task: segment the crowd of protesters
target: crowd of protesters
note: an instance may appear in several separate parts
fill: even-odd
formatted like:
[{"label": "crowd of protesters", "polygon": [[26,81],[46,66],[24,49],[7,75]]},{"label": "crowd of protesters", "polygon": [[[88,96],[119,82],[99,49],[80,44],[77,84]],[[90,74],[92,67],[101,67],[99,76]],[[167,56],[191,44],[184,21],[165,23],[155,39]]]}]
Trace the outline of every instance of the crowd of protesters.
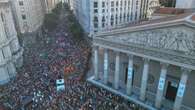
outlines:
[{"label": "crowd of protesters", "polygon": [[[63,19],[54,31],[50,32],[44,32],[42,36],[37,38],[36,44],[29,44],[24,47],[24,66],[18,70],[18,74],[16,75],[15,79],[11,80],[6,86],[1,87],[0,92],[2,93],[0,97],[0,108],[6,107],[8,109],[19,110],[23,109],[32,110],[125,110],[144,109],[139,107],[139,106],[127,101],[122,98],[111,93],[103,89],[96,87],[89,83],[84,80],[81,80],[90,67],[89,60],[91,56],[91,49],[89,45],[86,40],[82,39],[75,39],[73,35],[68,31],[66,24],[66,18]],[[60,92],[56,90],[56,79],[64,79],[65,90]]]}]

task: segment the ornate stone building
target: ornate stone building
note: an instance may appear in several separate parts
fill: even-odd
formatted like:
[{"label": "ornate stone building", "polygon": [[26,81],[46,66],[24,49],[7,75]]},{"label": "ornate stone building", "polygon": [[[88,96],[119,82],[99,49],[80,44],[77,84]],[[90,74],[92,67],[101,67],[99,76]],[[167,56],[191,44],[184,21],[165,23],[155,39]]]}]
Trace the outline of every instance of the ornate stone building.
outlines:
[{"label": "ornate stone building", "polygon": [[43,4],[43,0],[11,0],[12,2],[12,7],[14,12],[13,12],[16,23],[16,25],[18,29],[19,32],[24,33],[29,33],[34,32],[40,28],[43,23],[44,17],[45,12],[44,14]]},{"label": "ornate stone building", "polygon": [[0,84],[3,84],[7,82],[16,75],[16,67],[21,67],[23,62],[23,56],[22,58],[23,50],[20,46],[18,40],[17,35],[14,24],[12,13],[9,0],[0,0]]},{"label": "ornate stone building", "polygon": [[195,110],[195,101],[194,96],[195,88],[194,83],[195,85],[195,13],[184,13],[176,16],[158,19],[153,20],[129,26],[124,28],[112,30],[107,32],[103,32],[95,34],[93,41],[94,49],[93,48],[94,75],[87,80],[101,87],[120,95],[125,98],[141,105],[145,107],[150,110],[155,110],[159,109],[168,110],[174,109],[173,110]]}]

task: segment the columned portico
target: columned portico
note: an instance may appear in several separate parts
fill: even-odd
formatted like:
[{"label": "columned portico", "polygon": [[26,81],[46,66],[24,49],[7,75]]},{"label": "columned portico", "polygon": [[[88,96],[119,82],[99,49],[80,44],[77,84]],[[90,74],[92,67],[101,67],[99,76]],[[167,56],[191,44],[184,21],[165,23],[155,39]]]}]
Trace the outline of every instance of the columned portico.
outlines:
[{"label": "columned portico", "polygon": [[107,84],[108,82],[108,51],[105,47],[104,49],[104,71],[103,80],[104,84]]},{"label": "columned portico", "polygon": [[[130,54],[121,52],[114,50],[113,50],[115,54],[115,65],[114,69],[115,69],[113,76],[113,90],[115,90],[119,91],[120,79],[120,70],[121,60],[122,62],[120,55],[123,54],[128,54],[128,64],[127,79],[126,90],[125,88],[126,93],[125,94],[130,97],[132,97],[133,92],[132,94],[133,86],[132,88],[133,76],[133,69],[134,71],[133,62],[134,64],[133,59],[137,56]],[[163,101],[167,76],[168,66],[171,65],[167,63],[163,63],[159,61],[160,63],[160,77],[158,80],[158,85],[157,89],[156,98],[154,102],[156,108],[159,109],[160,109]],[[182,69],[182,73],[181,78],[179,85],[178,92],[177,90],[177,95],[175,100],[173,109],[176,110],[180,110],[181,106],[182,106],[182,102],[186,87],[188,76],[188,75],[190,72],[190,70],[188,69]],[[143,66],[141,82],[140,93],[139,97],[141,101],[139,102],[144,103],[145,100],[147,96],[147,88],[149,69],[149,62],[152,60],[145,58],[143,58]],[[108,83],[109,75],[108,77],[109,71],[108,72],[109,58],[109,53],[107,48],[103,48],[104,50],[103,56],[104,62],[103,60],[104,64],[103,69],[104,69],[103,76],[103,81],[104,85],[107,85]],[[99,46],[94,46],[94,80],[98,81],[99,77],[98,69],[99,57]]]},{"label": "columned portico", "polygon": [[133,74],[133,55],[129,55],[128,68],[127,82],[127,91],[126,91],[128,95],[131,95],[132,89],[132,82],[133,78],[132,80]]},{"label": "columned portico", "polygon": [[98,46],[95,46],[94,49],[94,68],[95,80],[98,80],[99,79],[98,70],[98,52],[99,54],[98,50],[99,50]]},{"label": "columned portico", "polygon": [[176,110],[180,110],[182,103],[185,92],[187,82],[188,78],[188,74],[189,74],[191,70],[189,70],[185,68],[186,69],[182,68],[182,72],[183,72],[180,80],[179,87],[177,93],[176,99],[174,104],[174,108],[172,109]]},{"label": "columned portico", "polygon": [[168,64],[161,63],[161,68],[159,81],[157,91],[155,105],[158,109],[159,108],[161,107],[162,100],[163,98],[163,94],[164,92],[166,79],[167,71]]},{"label": "columned portico", "polygon": [[115,65],[115,69],[114,82],[114,87],[115,89],[119,89],[119,76],[120,72],[119,74],[120,70],[120,53],[118,52],[116,52],[116,58]]},{"label": "columned portico", "polygon": [[[102,59],[104,63],[102,67],[103,75],[99,75],[103,81],[95,80],[94,79],[97,75],[95,71],[95,76],[91,77],[90,79],[93,83],[98,85],[129,100],[138,104],[145,107],[150,110],[165,109],[177,110],[181,109],[190,110],[195,110],[195,102],[193,98],[195,96],[194,92],[195,74],[195,42],[194,36],[195,34],[195,23],[194,16],[195,18],[195,13],[191,14],[192,15],[187,14],[184,16],[179,16],[172,19],[163,19],[166,21],[160,22],[155,21],[153,22],[140,23],[139,25],[133,25],[129,27],[121,28],[94,34],[93,40],[93,44],[100,47],[104,49],[104,53],[100,54]],[[118,5],[119,8],[116,21],[117,20],[120,25],[120,13],[125,11],[122,9],[120,10],[121,5]],[[119,2],[115,5],[125,2],[117,0]],[[113,51],[109,54],[108,58],[108,50]],[[181,72],[181,68],[186,68],[184,69]],[[112,84],[108,83],[108,79]],[[121,56],[119,56],[119,51]],[[193,70],[191,72],[188,70]],[[137,17],[133,17],[133,19]]]},{"label": "columned portico", "polygon": [[147,82],[148,78],[149,66],[149,59],[144,59],[144,64],[142,78],[141,84],[140,95],[140,100],[144,101],[146,96]]}]

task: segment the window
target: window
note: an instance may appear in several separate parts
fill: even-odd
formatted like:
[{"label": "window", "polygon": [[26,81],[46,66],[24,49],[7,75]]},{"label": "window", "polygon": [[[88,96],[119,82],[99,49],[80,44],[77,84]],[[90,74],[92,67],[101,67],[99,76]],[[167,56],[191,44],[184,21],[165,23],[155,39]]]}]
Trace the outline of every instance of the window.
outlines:
[{"label": "window", "polygon": [[102,13],[106,12],[105,11],[105,9],[102,9]]},{"label": "window", "polygon": [[23,3],[23,1],[19,1],[19,5],[21,6],[25,5]]},{"label": "window", "polygon": [[127,17],[128,21],[130,17],[129,13],[128,12]]},{"label": "window", "polygon": [[102,22],[105,22],[105,17],[103,15],[102,20]]},{"label": "window", "polygon": [[111,7],[114,7],[114,1],[111,2]]},{"label": "window", "polygon": [[23,14],[22,17],[23,21],[24,20],[26,19],[26,15]]},{"label": "window", "polygon": [[111,21],[111,25],[112,27],[114,22],[112,21]]},{"label": "window", "polygon": [[94,8],[98,8],[98,2],[94,2]]},{"label": "window", "polygon": [[114,12],[114,8],[111,8],[111,12]]},{"label": "window", "polygon": [[98,28],[98,23],[94,23],[94,28]]},{"label": "window", "polygon": [[136,5],[138,5],[138,1],[136,1]]},{"label": "window", "polygon": [[98,9],[94,9],[94,13],[98,13]]},{"label": "window", "polygon": [[135,13],[135,20],[137,20],[137,10]]},{"label": "window", "polygon": [[120,14],[120,23],[122,20],[122,14]]},{"label": "window", "polygon": [[102,23],[102,27],[104,28],[105,27],[105,23]]},{"label": "window", "polygon": [[98,17],[96,15],[94,18],[94,22],[97,23],[98,23]]},{"label": "window", "polygon": [[105,7],[105,2],[102,2],[102,7]]},{"label": "window", "polygon": [[114,19],[114,16],[112,14],[111,16],[111,21],[115,20]]}]

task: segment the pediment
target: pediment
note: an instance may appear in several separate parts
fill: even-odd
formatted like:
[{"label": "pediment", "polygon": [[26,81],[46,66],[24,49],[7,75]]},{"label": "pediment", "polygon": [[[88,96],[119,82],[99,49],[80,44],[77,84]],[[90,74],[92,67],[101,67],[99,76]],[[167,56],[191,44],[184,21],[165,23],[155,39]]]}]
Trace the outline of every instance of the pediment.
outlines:
[{"label": "pediment", "polygon": [[179,53],[192,56],[195,56],[195,30],[192,28],[184,26],[179,26],[177,27],[172,27],[148,30],[133,32],[132,32],[121,34],[114,35],[105,37],[106,38],[114,40],[121,43],[132,44],[143,46],[148,48],[152,48]]}]

